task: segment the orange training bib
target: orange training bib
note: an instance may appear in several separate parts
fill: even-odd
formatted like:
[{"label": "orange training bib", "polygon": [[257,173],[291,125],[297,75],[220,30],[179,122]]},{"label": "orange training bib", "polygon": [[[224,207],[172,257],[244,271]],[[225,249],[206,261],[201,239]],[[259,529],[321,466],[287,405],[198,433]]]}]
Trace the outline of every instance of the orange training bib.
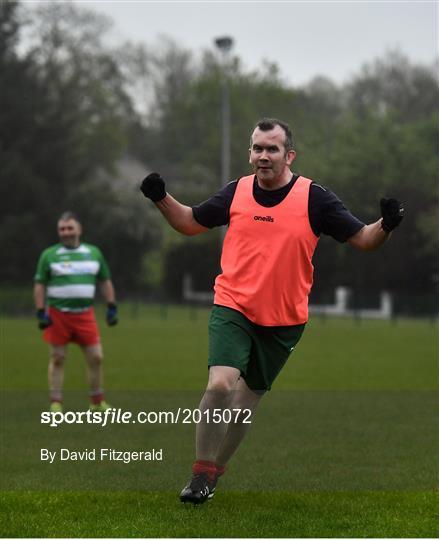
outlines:
[{"label": "orange training bib", "polygon": [[284,200],[275,206],[267,208],[258,204],[253,195],[254,174],[240,179],[230,209],[230,223],[224,242],[221,260],[222,273],[216,277],[214,303],[238,310],[254,323],[265,326],[282,326],[302,324],[308,320],[308,298],[313,280],[312,257],[319,238],[313,232],[309,224],[308,207],[309,190],[312,180],[299,176]]}]

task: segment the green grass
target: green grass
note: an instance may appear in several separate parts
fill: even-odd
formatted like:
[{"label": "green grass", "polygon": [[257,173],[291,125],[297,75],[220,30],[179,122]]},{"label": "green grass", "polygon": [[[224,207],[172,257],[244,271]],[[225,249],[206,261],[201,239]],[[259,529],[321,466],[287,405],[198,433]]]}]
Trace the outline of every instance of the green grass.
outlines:
[{"label": "green grass", "polygon": [[[214,500],[202,508],[182,507],[176,496],[186,478],[193,453],[193,425],[186,429],[174,426],[139,430],[88,432],[89,448],[114,439],[115,448],[163,445],[168,457],[161,470],[157,465],[77,468],[63,463],[49,468],[36,463],[35,450],[43,443],[85,446],[79,429],[42,430],[37,418],[46,401],[47,348],[41,340],[34,320],[5,318],[1,322],[2,340],[1,379],[2,391],[2,483],[0,529],[1,537],[234,537],[437,537],[437,422],[434,411],[438,381],[438,326],[419,321],[382,322],[314,319],[307,327],[304,337],[261,406],[248,437],[233,460]],[[196,404],[206,382],[207,331],[208,311],[203,309],[144,307],[122,306],[120,326],[110,329],[101,324],[105,355],[105,377],[109,400],[116,406],[151,409],[174,405],[186,400]],[[67,397],[74,403],[86,403],[85,368],[80,352],[71,346],[66,372]]]},{"label": "green grass", "polygon": [[[350,320],[329,319],[325,321],[316,318],[308,324],[302,339],[273,387],[277,390],[393,390],[424,390],[438,388],[438,326],[422,321],[400,321],[396,323],[376,321],[364,321],[358,324]],[[133,307],[122,308],[120,325],[110,329],[101,323],[102,338],[106,355],[105,366],[106,387],[119,390],[153,389],[160,390],[202,390],[206,382],[207,335],[208,309],[168,308],[164,311],[158,306],[150,308],[141,308],[136,312]],[[40,337],[34,321],[26,319],[2,319],[4,337],[2,347],[4,359],[2,363],[2,387],[9,389],[46,389],[47,347]],[[85,380],[83,360],[77,347],[72,346],[66,370],[66,389],[84,389]],[[31,367],[32,377],[26,377],[22,371]]]},{"label": "green grass", "polygon": [[201,507],[184,506],[177,502],[175,493],[14,493],[3,496],[1,529],[4,536],[23,537],[262,537],[437,537],[437,495],[430,493],[338,493],[328,494],[274,493],[218,493],[216,499]]}]

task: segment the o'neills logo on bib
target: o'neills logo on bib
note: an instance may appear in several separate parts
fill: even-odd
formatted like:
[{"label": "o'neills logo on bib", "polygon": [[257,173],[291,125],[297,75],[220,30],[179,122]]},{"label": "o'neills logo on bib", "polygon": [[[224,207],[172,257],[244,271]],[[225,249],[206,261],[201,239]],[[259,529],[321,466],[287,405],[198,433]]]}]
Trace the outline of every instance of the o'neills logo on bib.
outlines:
[{"label": "o'neills logo on bib", "polygon": [[270,216],[254,216],[254,220],[256,221],[273,222],[274,222],[274,219]]}]

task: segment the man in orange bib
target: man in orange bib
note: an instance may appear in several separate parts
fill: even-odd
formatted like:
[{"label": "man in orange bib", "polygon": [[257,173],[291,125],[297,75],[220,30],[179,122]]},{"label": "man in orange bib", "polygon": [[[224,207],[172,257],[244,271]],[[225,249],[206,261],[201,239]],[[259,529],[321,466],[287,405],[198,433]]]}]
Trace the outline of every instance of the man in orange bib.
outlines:
[{"label": "man in orange bib", "polygon": [[[224,473],[226,465],[240,444],[249,426],[249,417],[282,368],[301,336],[308,318],[308,299],[313,279],[312,257],[321,233],[328,234],[361,250],[374,250],[384,243],[403,218],[403,206],[394,199],[381,199],[381,218],[367,226],[350,213],[334,193],[304,177],[293,173],[290,168],[296,156],[289,126],[280,120],[265,118],[258,122],[251,136],[249,158],[254,173],[232,182],[204,203],[192,208],[181,204],[165,191],[165,182],[158,173],[152,173],[144,179],[141,188],[144,195],[152,200],[173,228],[186,235],[197,235],[215,226],[228,225],[222,251],[221,264],[222,273],[216,278],[214,303],[209,324],[209,377],[206,391],[199,405],[204,419],[197,425],[196,442],[196,460],[192,466],[193,477],[180,494],[180,501],[200,504],[213,497],[218,478]],[[236,409],[247,410],[227,423],[227,415],[223,414],[221,422],[213,421],[213,410],[224,412]]]}]

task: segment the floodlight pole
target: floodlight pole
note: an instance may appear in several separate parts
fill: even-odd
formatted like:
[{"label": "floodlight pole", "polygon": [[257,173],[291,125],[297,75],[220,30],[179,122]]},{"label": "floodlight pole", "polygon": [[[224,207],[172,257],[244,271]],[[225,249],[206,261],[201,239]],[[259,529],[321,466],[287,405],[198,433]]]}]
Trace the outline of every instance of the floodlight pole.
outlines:
[{"label": "floodlight pole", "polygon": [[[222,87],[222,139],[221,162],[221,187],[225,187],[230,180],[231,156],[230,127],[230,98],[228,74],[229,60],[229,54],[233,46],[233,38],[226,36],[215,38],[215,44],[221,53],[223,62],[222,63],[221,83]],[[224,238],[225,232],[225,227],[222,232],[222,238]]]},{"label": "floodlight pole", "polygon": [[226,72],[224,69],[222,84],[222,157],[222,171],[221,178],[223,188],[230,180],[230,155],[231,151],[230,146],[230,101],[229,86]]}]

